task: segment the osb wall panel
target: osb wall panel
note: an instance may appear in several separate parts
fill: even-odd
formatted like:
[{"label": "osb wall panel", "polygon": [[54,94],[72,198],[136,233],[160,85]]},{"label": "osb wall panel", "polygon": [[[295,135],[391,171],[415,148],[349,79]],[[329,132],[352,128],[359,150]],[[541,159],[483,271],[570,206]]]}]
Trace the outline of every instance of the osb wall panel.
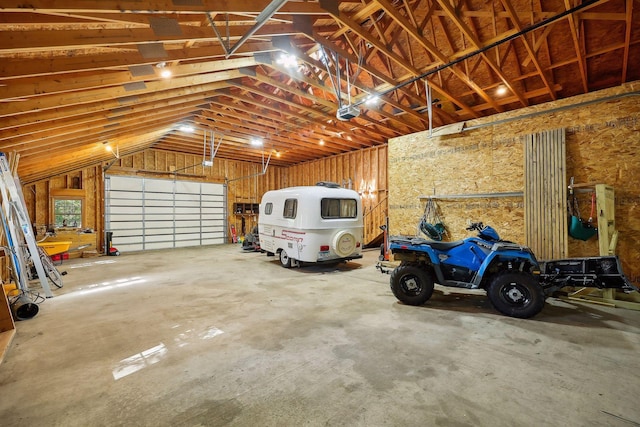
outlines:
[{"label": "osb wall panel", "polygon": [[[572,175],[577,184],[607,183],[615,188],[616,225],[620,233],[617,250],[626,273],[635,284],[640,283],[640,211],[640,167],[638,160],[640,143],[640,81],[618,87],[468,122],[465,127],[473,129],[454,135],[429,138],[427,131],[389,140],[388,163],[390,230],[392,234],[416,234],[417,225],[427,201],[419,196],[467,195],[523,191],[524,167],[522,136],[565,126],[567,134],[567,183]],[[448,240],[455,240],[469,235],[464,229],[468,220],[478,220],[494,226],[504,239],[524,242],[524,209],[522,197],[477,198],[465,199],[436,199],[448,232]],[[598,255],[597,239],[585,242],[569,239],[569,257]],[[583,216],[588,218],[590,213],[590,193],[587,187],[578,193]]]}]

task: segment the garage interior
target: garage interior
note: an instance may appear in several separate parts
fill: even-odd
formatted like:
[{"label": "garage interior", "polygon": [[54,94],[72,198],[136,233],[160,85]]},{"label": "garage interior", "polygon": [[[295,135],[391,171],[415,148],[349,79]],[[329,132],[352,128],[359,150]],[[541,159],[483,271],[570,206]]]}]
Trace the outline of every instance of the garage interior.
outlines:
[{"label": "garage interior", "polygon": [[[437,287],[433,298],[419,308],[398,303],[389,289],[389,277],[375,269],[386,221],[392,234],[415,235],[428,201],[435,202],[450,241],[466,238],[465,224],[479,220],[496,228],[504,239],[529,245],[540,260],[616,254],[630,283],[640,284],[640,165],[640,14],[637,0],[489,0],[357,0],[213,2],[209,0],[107,1],[36,0],[0,4],[0,148],[10,168],[2,173],[19,179],[23,207],[15,207],[15,198],[2,193],[3,216],[18,210],[28,217],[36,241],[70,243],[70,250],[60,254],[64,286],[39,295],[39,312],[29,320],[14,321],[10,295],[0,303],[0,412],[3,425],[640,425],[639,393],[640,299],[636,293],[568,288],[562,297],[549,298],[541,314],[526,320],[506,317],[493,310],[484,293]],[[363,203],[365,257],[343,264],[285,269],[275,260],[232,241],[256,227],[260,200],[265,191],[329,181],[358,191]],[[581,218],[591,218],[599,233],[586,241],[570,236],[566,219],[574,195]],[[3,232],[2,283],[11,284],[11,246]],[[121,255],[107,256],[115,246]]]}]

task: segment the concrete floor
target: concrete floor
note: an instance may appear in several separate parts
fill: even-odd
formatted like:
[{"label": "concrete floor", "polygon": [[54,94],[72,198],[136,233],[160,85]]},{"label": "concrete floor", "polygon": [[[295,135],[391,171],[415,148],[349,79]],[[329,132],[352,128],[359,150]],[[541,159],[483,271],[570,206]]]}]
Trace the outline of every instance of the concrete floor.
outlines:
[{"label": "concrete floor", "polygon": [[440,288],[423,308],[400,305],[388,289],[389,276],[380,274],[374,267],[378,251],[367,251],[364,259],[333,267],[316,266],[287,270],[265,254],[242,252],[237,245],[161,251],[65,261],[65,286],[41,305],[37,317],[17,323],[17,335],[0,371],[0,425],[5,426],[558,426],[640,426],[640,312],[550,299],[542,313],[528,321],[498,315],[482,293],[449,293]]}]

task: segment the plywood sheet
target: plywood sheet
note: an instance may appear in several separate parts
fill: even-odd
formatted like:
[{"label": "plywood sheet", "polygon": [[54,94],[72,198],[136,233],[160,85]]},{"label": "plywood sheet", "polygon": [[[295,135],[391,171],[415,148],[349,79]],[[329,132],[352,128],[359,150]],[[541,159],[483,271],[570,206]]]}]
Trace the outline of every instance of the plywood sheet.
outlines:
[{"label": "plywood sheet", "polygon": [[[638,93],[624,93],[631,88],[620,87],[467,122],[469,129],[460,134],[429,138],[427,131],[390,139],[388,150],[389,212],[391,234],[412,234],[425,206],[419,195],[474,194],[524,191],[524,154],[521,136],[562,127],[566,128],[566,178],[575,177],[575,183],[600,183],[612,186],[615,192],[616,227],[619,231],[617,254],[620,256],[625,273],[636,285],[640,284],[640,206],[640,163],[637,158],[640,148],[640,105]],[[439,201],[452,240],[466,236],[464,225],[467,219],[482,220],[495,226],[504,238],[520,242],[525,241],[523,200],[518,198],[486,199],[479,198],[457,201]],[[597,256],[599,252],[597,238],[586,242],[568,238],[568,257]],[[579,194],[580,205],[588,209],[590,203],[588,194]]]}]

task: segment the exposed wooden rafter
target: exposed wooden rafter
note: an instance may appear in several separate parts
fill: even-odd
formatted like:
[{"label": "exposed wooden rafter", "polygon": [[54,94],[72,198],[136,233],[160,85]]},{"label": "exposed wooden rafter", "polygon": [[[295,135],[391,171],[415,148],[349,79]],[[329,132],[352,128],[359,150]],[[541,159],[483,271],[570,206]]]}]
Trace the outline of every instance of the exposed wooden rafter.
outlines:
[{"label": "exposed wooden rafter", "polygon": [[[481,2],[469,0],[323,0],[274,2],[270,0],[177,2],[170,0],[147,0],[142,11],[139,1],[14,0],[0,4],[0,150],[20,153],[20,174],[24,183],[109,161],[113,156],[104,150],[104,141],[118,144],[121,156],[148,148],[200,154],[204,132],[219,132],[222,142],[217,157],[260,163],[267,149],[278,153],[270,164],[285,166],[386,143],[390,138],[427,129],[429,122],[424,80],[428,80],[435,97],[432,120],[436,127],[562,98],[640,78],[640,20],[640,10],[633,0],[544,0],[492,0]],[[337,118],[338,98],[361,109],[358,116],[345,122]],[[532,31],[526,29],[574,8],[578,11]],[[253,136],[262,136],[267,142],[261,150],[249,145]],[[193,135],[177,130],[182,122],[197,127]],[[281,54],[292,53],[296,61],[287,65],[279,62]],[[326,65],[321,54],[323,49],[335,55]],[[371,106],[364,101],[377,94],[379,102]],[[504,96],[495,92],[499,85],[509,89]],[[236,53],[228,49],[242,39]],[[160,71],[171,71],[171,78],[163,77]],[[261,12],[273,4],[268,16]]]}]

